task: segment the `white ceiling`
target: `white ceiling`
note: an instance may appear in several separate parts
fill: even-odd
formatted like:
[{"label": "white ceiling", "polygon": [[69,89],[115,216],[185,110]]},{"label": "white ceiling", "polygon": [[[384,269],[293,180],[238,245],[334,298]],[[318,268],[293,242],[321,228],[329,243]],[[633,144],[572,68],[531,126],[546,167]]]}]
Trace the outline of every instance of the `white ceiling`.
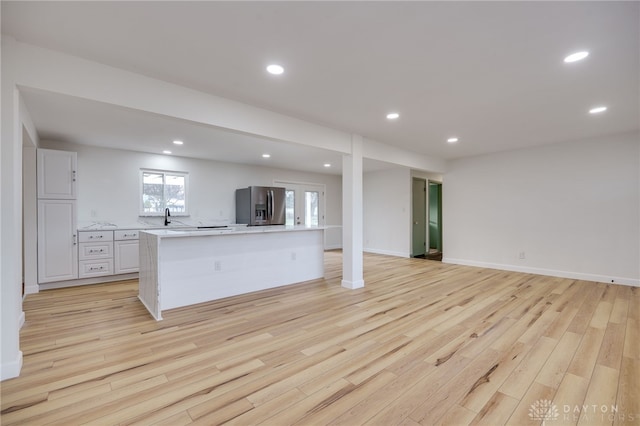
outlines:
[{"label": "white ceiling", "polygon": [[[123,2],[2,2],[2,32],[20,41],[46,47],[339,129],[418,153],[448,159],[564,141],[635,131],[640,128],[640,2]],[[186,155],[254,162],[244,156],[265,150],[281,153],[287,162],[307,165],[306,160],[340,162],[339,156],[279,143],[221,131],[192,123],[41,92],[28,92],[24,98],[41,136],[156,153],[166,141],[184,134]],[[581,49],[591,52],[587,60],[572,64],[563,63],[564,56]],[[272,61],[284,65],[286,74],[272,77],[263,70]],[[599,116],[588,115],[589,107],[606,104],[609,111]],[[402,115],[392,123],[384,117],[393,110]],[[461,139],[458,144],[447,144],[445,139],[454,135]]]},{"label": "white ceiling", "polygon": [[[321,173],[340,174],[342,169],[342,157],[339,153],[242,134],[180,119],[78,98],[31,89],[22,89],[22,95],[42,139],[65,141],[80,144],[160,154],[165,149],[179,156],[307,171]],[[185,143],[181,146],[173,145],[172,140],[180,140]],[[270,158],[264,159],[261,154],[271,154]],[[373,170],[382,168],[371,163]],[[324,168],[325,163],[331,164],[331,168]]]}]

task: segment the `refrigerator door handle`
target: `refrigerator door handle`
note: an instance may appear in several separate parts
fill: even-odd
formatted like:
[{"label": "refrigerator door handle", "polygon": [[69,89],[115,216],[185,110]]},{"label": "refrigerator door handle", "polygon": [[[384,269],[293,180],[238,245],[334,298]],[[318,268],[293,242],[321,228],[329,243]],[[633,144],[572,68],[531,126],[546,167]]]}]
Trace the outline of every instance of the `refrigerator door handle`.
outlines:
[{"label": "refrigerator door handle", "polygon": [[273,190],[270,190],[271,203],[270,206],[270,220],[273,220],[274,216],[274,198],[275,198]]},{"label": "refrigerator door handle", "polygon": [[266,217],[267,220],[270,221],[271,217],[270,218],[271,212],[271,194],[270,190],[267,190],[266,195],[267,206]]}]

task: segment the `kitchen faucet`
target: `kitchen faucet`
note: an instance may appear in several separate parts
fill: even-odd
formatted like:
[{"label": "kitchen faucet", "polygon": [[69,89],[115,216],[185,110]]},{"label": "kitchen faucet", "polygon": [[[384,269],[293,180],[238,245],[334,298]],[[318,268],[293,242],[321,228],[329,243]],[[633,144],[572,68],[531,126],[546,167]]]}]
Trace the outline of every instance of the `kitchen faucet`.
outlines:
[{"label": "kitchen faucet", "polygon": [[164,225],[167,226],[171,223],[171,220],[168,218],[171,216],[170,213],[169,208],[165,208],[164,217]]}]

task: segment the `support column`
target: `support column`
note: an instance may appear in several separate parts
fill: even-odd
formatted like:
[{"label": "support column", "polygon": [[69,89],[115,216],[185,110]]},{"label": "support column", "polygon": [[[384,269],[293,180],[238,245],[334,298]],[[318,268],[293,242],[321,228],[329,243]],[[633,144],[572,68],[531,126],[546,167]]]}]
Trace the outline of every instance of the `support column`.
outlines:
[{"label": "support column", "polygon": [[363,270],[363,159],[362,155],[363,147],[363,138],[359,135],[351,135],[351,154],[343,156],[342,190],[343,194],[343,272],[342,287],[353,289],[364,287]]}]

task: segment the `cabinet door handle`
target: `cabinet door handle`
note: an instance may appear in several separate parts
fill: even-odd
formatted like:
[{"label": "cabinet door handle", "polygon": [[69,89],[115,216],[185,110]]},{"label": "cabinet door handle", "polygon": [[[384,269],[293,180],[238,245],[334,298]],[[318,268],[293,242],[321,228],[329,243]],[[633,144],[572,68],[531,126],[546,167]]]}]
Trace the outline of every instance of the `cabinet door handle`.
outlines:
[{"label": "cabinet door handle", "polygon": [[77,238],[76,234],[73,234],[73,245],[76,245],[77,243]]},{"label": "cabinet door handle", "polygon": [[76,172],[74,169],[72,172],[72,181],[75,182],[76,180]]}]

